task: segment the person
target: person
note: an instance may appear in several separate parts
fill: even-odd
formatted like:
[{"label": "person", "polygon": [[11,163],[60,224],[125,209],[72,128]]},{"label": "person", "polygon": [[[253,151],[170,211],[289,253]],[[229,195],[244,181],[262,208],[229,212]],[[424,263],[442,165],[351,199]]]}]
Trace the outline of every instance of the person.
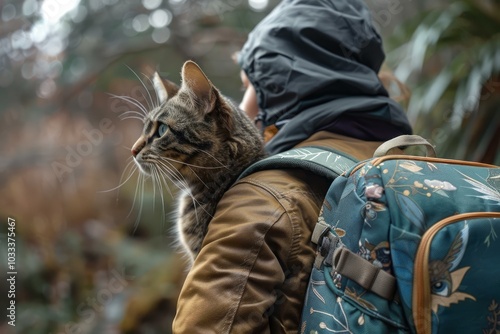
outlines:
[{"label": "person", "polygon": [[[412,130],[401,107],[389,97],[377,75],[384,58],[381,39],[372,25],[369,12],[360,0],[284,0],[253,29],[238,57],[248,86],[240,106],[256,119],[268,139],[266,149],[271,154],[306,145],[320,146],[343,152],[360,160],[369,158],[381,142],[402,134],[411,134]],[[298,333],[303,302],[316,250],[310,240],[329,183],[321,177],[298,169],[259,171],[236,182],[220,200],[201,249],[185,281],[178,300],[177,311],[173,324],[173,333]]]}]

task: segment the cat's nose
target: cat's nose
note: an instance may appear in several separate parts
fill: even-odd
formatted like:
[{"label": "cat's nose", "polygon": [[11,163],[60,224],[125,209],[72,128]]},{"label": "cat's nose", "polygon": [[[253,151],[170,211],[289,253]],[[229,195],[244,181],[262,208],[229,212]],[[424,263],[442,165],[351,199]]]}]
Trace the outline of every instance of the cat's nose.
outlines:
[{"label": "cat's nose", "polygon": [[145,141],[143,137],[141,136],[135,143],[132,148],[131,151],[131,152],[134,157],[136,157],[139,152],[144,148],[146,142]]},{"label": "cat's nose", "polygon": [[138,150],[137,150],[133,147],[131,150],[132,155],[135,157],[136,157],[139,152]]}]

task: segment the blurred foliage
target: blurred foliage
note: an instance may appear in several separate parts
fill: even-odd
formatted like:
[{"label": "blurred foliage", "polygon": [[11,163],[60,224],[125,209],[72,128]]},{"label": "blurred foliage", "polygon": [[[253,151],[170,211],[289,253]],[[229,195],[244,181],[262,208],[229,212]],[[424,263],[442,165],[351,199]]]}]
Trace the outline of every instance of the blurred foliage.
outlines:
[{"label": "blurred foliage", "polygon": [[[241,47],[248,33],[278,1],[256,0],[12,0],[0,2],[0,113],[2,130],[0,136],[0,257],[6,258],[7,217],[16,218],[17,312],[15,333],[169,333],[176,300],[185,272],[185,264],[175,249],[170,215],[172,196],[166,188],[163,198],[147,184],[143,189],[131,172],[130,149],[143,125],[134,119],[126,119],[126,111],[138,109],[132,104],[112,98],[112,94],[132,97],[146,105],[150,83],[147,78],[156,70],[178,83],[181,64],[189,58],[198,62],[217,87],[225,94],[237,100],[241,97],[238,66],[231,61],[231,55]],[[423,16],[414,14],[436,3],[429,1],[388,3],[380,0],[370,0],[376,23],[386,36],[392,35],[390,63],[400,78],[407,79],[413,94],[408,107],[416,132],[433,139],[441,155],[498,162],[499,114],[496,110],[499,89],[498,2],[457,1],[449,8],[426,11]],[[0,333],[14,333],[1,316]],[[0,284],[0,300],[3,308],[7,287]],[[395,95],[405,91],[404,86],[394,86]],[[0,271],[7,273],[6,262],[1,260]],[[387,82],[395,82],[390,75]]]},{"label": "blurred foliage", "polygon": [[444,157],[485,162],[500,165],[500,114],[498,110],[500,106],[500,0],[460,0],[447,5],[440,5],[417,16],[414,21],[401,28],[391,42],[397,47],[391,55],[391,62],[396,68],[396,76],[411,85],[412,95],[408,105],[408,115],[414,126],[415,132],[433,141],[437,146],[438,155]]},{"label": "blurred foliage", "polygon": [[[138,109],[134,105],[110,96],[115,95],[131,96],[146,106],[150,85],[148,78],[156,70],[178,83],[181,64],[188,58],[197,61],[216,85],[235,100],[241,97],[238,66],[231,61],[231,54],[240,49],[248,33],[274,4],[264,1],[110,0],[17,0],[0,3],[0,90],[2,130],[0,134],[0,213],[1,257],[6,260],[7,217],[16,218],[17,311],[15,333],[169,333],[178,292],[185,274],[185,263],[176,251],[170,216],[172,196],[167,190],[162,198],[147,183],[144,189],[130,172],[130,149],[142,129],[142,123],[126,117],[126,111]],[[0,333],[15,332],[3,315],[0,321]],[[7,285],[0,284],[1,308],[6,307]],[[7,263],[2,259],[0,271],[7,274]]]}]

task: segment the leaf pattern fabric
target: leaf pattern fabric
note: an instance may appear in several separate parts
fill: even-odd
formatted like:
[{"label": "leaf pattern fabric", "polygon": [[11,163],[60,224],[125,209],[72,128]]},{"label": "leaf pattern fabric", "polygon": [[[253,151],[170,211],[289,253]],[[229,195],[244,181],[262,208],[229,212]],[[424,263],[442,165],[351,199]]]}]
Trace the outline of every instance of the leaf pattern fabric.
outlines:
[{"label": "leaf pattern fabric", "polygon": [[[500,301],[500,271],[497,267],[500,242],[496,237],[500,231],[500,168],[489,168],[436,159],[418,160],[386,160],[373,164],[369,161],[355,167],[334,181],[327,195],[320,219],[331,226],[331,233],[340,240],[340,244],[375,266],[393,275],[397,281],[397,297],[393,300],[387,300],[336,272],[335,268],[324,262],[313,269],[314,285],[310,285],[303,316],[302,333],[400,333],[417,332],[414,321],[416,301],[415,276],[424,277],[429,292],[427,305],[420,312],[427,312],[430,320],[429,333],[441,333],[479,331],[493,328],[487,314],[497,314],[494,301]],[[429,240],[428,255],[425,260],[427,271],[422,271],[416,259],[417,252],[422,252],[423,239]]]}]

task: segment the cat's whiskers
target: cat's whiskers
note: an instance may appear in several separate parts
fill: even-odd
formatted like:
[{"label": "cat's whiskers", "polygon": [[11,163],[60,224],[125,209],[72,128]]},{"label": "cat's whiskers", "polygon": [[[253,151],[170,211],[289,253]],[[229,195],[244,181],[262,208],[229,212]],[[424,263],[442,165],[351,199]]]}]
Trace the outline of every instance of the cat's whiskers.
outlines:
[{"label": "cat's whiskers", "polygon": [[146,115],[150,112],[148,111],[149,105],[149,103],[148,103],[146,98],[142,92],[141,90],[141,94],[148,105],[148,108],[146,108],[142,102],[137,99],[130,96],[120,96],[124,98],[125,98],[130,102],[134,102],[134,104],[138,106],[145,115]]},{"label": "cat's whiskers", "polygon": [[[144,203],[144,181],[146,177],[144,174],[140,173],[140,176],[135,189],[134,200],[133,205],[132,203],[132,208],[134,208],[135,204],[135,199],[137,195],[137,192],[139,188],[139,183],[141,186],[141,193],[140,191],[141,202],[139,208],[139,212],[137,213],[137,217],[135,220],[133,233],[135,233],[136,232],[138,227],[139,227],[139,223],[142,215],[142,210]],[[133,211],[130,211],[129,216],[130,214]]]},{"label": "cat's whiskers", "polygon": [[[171,176],[175,178],[175,180],[165,174],[178,188],[186,193],[192,200],[194,205],[195,213],[198,222],[198,214],[197,205],[202,208],[205,213],[211,217],[213,217],[212,214],[205,209],[203,204],[198,201],[193,194],[187,182],[183,176],[174,168],[172,164],[166,161],[170,166],[168,166],[163,162],[159,160],[158,163],[159,165],[164,167],[163,172],[167,172]],[[179,176],[175,175],[175,171]],[[177,180],[177,182],[174,181]]]},{"label": "cat's whiskers", "polygon": [[[158,167],[154,168],[156,169],[157,175],[159,175],[163,181],[171,197],[174,197],[174,194],[171,189],[169,184],[170,184],[173,182],[162,168]],[[164,203],[164,200],[162,196],[162,203]],[[169,181],[171,182],[167,182],[167,178]],[[196,217],[197,215],[197,213],[195,212]],[[196,210],[196,204],[195,206],[195,210]],[[160,185],[161,187],[161,182]]]},{"label": "cat's whiskers", "polygon": [[150,172],[153,188],[153,208],[152,206],[153,211],[155,210],[156,196],[156,181],[155,168],[154,163],[152,166],[151,164]]},{"label": "cat's whiskers", "polygon": [[[159,191],[161,199],[162,209],[162,229],[166,228],[165,227],[165,213],[166,215],[165,208],[165,202],[163,192],[163,186],[161,180],[162,182],[161,178],[165,181],[166,180],[162,177],[160,178],[160,174],[158,170],[158,167],[154,166],[154,168],[152,169],[154,177],[156,180],[159,187]],[[171,195],[171,192],[169,188],[167,183],[165,183],[169,192]],[[157,187],[154,181],[153,183],[153,187]]]},{"label": "cat's whiskers", "polygon": [[137,190],[139,182],[139,181],[142,177],[142,173],[139,173],[136,182],[136,190],[135,188],[133,200],[130,210],[127,215],[127,218],[130,217],[131,214],[134,208],[137,195]]},{"label": "cat's whiskers", "polygon": [[127,216],[127,217],[131,217],[130,216],[135,206],[137,196],[139,185],[143,179],[144,178],[144,174],[142,173],[138,173],[138,179],[137,177],[136,187],[134,193],[133,204],[132,202],[131,208]]},{"label": "cat's whiskers", "polygon": [[158,170],[171,181],[175,185],[182,191],[184,191],[193,201],[195,205],[195,212],[196,210],[196,204],[200,204],[198,202],[192,193],[190,188],[187,182],[182,174],[176,169],[173,166],[170,162],[166,161],[165,162],[158,160],[157,162],[159,167],[164,167]]},{"label": "cat's whiskers", "polygon": [[190,189],[188,183],[184,177],[170,162],[166,161],[157,160],[158,165],[164,167],[162,170],[168,173],[168,175],[166,175],[169,179],[173,183],[180,189],[183,190]]},{"label": "cat's whiskers", "polygon": [[[156,105],[154,104],[152,98],[151,101],[152,103],[154,108],[159,108],[161,104],[160,98],[155,89],[154,91],[156,96],[156,100],[157,104]],[[153,82],[150,78],[151,77],[147,76],[143,73],[142,73],[150,83],[152,87],[154,87],[154,83]]]},{"label": "cat's whiskers", "polygon": [[188,166],[189,169],[197,178],[205,187],[206,188],[208,189],[209,188],[208,186],[198,175],[192,168]]},{"label": "cat's whiskers", "polygon": [[122,100],[135,106],[139,108],[142,113],[143,113],[145,117],[148,115],[148,110],[137,100],[131,97],[127,96],[123,96],[117,95],[111,93],[107,93],[113,98],[116,98]]},{"label": "cat's whiskers", "polygon": [[[118,199],[120,188],[130,180],[130,179],[137,170],[138,168],[134,163],[133,158],[132,160],[128,162],[121,176],[119,181],[119,185],[113,188],[107,190],[97,191],[100,193],[110,192],[116,190],[118,190],[117,195],[117,199]],[[126,179],[126,180],[122,182],[124,174],[132,163],[132,167],[130,170],[129,175]],[[130,160],[133,157],[129,157]]]},{"label": "cat's whiskers", "polygon": [[[153,110],[150,108],[155,108],[154,104],[153,106],[151,106],[143,92],[141,90],[141,94],[143,98],[146,102],[150,110]],[[147,90],[148,94],[149,95],[150,95],[149,90]]]},{"label": "cat's whiskers", "polygon": [[[160,160],[164,160],[166,162],[174,168],[170,163],[172,161],[187,166],[191,171],[193,175],[195,175],[198,180],[207,188],[209,188],[208,186],[198,175],[191,167],[194,167],[204,169],[218,169],[222,167],[207,167],[199,166],[182,162],[174,159],[163,157],[155,155],[154,157]],[[173,170],[177,171],[177,168]],[[185,187],[188,187],[186,183]],[[183,177],[182,174],[178,173]]]},{"label": "cat's whiskers", "polygon": [[163,157],[159,156],[155,156],[155,157],[169,162],[174,162],[183,165],[200,169],[219,169],[224,168],[228,169],[229,168],[225,165],[219,166],[211,166],[213,167],[207,166],[202,166],[191,164],[184,162],[171,158]]},{"label": "cat's whiskers", "polygon": [[133,115],[141,118],[141,120],[144,120],[144,115],[137,111],[133,110],[128,110],[130,111],[123,112],[123,113],[119,115],[119,117],[123,117],[127,115]]},{"label": "cat's whiskers", "polygon": [[[165,178],[165,174],[163,170],[159,167],[155,165],[155,171],[159,178],[160,178],[160,176],[163,181],[163,185],[164,183],[166,187],[168,192],[171,197],[174,197],[174,194],[171,189],[169,185],[169,183]],[[167,176],[166,176],[168,180],[172,183],[174,181]],[[163,194],[163,191],[160,193]],[[161,182],[160,185],[161,186],[162,186]]]},{"label": "cat's whiskers", "polygon": [[221,162],[214,156],[210,153],[202,149],[196,149],[196,150],[206,154],[214,160],[221,165],[221,168],[225,168],[229,170],[229,167],[226,165],[225,165]]},{"label": "cat's whiskers", "polygon": [[[152,169],[151,167],[151,177],[153,190],[152,205],[153,203],[152,208],[153,212],[155,211],[156,201],[157,180],[154,166]],[[163,211],[162,213],[162,218],[163,216]],[[160,189],[157,190],[160,191]]]},{"label": "cat's whiskers", "polygon": [[[131,72],[135,75],[142,85],[146,91],[149,97],[151,104],[150,104],[148,100],[144,97],[148,105],[150,110],[152,110],[155,105],[153,101],[152,97],[148,89],[143,81],[135,71],[127,65],[126,65]],[[147,111],[146,114],[147,116]]]},{"label": "cat's whiskers", "polygon": [[[138,227],[143,210],[144,203],[145,181],[149,176],[142,173],[138,173],[133,201],[131,208],[127,216],[129,218],[136,206],[136,202],[140,201],[139,209],[136,220],[135,219],[133,232],[135,233]],[[162,228],[165,224],[165,204],[162,181],[166,186],[169,194],[173,196],[172,192],[161,171],[155,164],[151,164],[151,178],[153,185],[153,198],[156,198],[156,189],[160,193],[162,209]],[[118,189],[130,180],[134,173],[138,170],[138,166],[134,162],[133,158],[130,156],[131,161],[129,161],[124,170],[120,179],[120,185],[111,189],[100,192],[109,192]],[[121,182],[128,169],[129,170],[129,174],[125,181]],[[153,209],[154,211],[155,201],[153,201]]]},{"label": "cat's whiskers", "polygon": [[130,116],[126,117],[123,117],[119,119],[121,120],[134,119],[141,121],[143,123],[145,122],[144,118],[140,118],[135,116]]},{"label": "cat's whiskers", "polygon": [[[141,82],[146,91],[147,91],[151,104],[150,105],[148,101],[148,105],[150,108],[150,110],[156,109],[160,105],[158,95],[157,98],[157,103],[155,104],[154,100],[151,94],[149,89],[147,89],[145,83],[140,79],[139,79]],[[152,88],[154,85],[152,81],[148,76],[141,72],[141,73],[150,83]],[[136,75],[137,77],[137,74]]]},{"label": "cat's whiskers", "polygon": [[[143,123],[147,122],[146,121],[143,115],[136,111],[133,111],[131,110],[124,113],[117,117],[121,120],[119,121],[123,121],[127,119],[136,119],[142,122]],[[133,114],[130,116],[126,116],[126,114]]]}]

